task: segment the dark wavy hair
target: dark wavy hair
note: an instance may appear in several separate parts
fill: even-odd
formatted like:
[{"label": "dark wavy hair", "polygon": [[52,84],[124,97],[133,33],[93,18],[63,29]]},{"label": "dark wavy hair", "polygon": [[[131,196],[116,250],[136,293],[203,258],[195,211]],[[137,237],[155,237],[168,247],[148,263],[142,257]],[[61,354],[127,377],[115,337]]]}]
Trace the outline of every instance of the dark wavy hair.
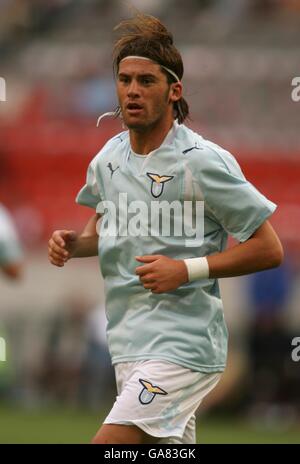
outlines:
[{"label": "dark wavy hair", "polygon": [[[173,43],[173,36],[159,20],[153,16],[137,13],[133,18],[121,21],[114,29],[117,36],[114,44],[113,53],[113,67],[115,75],[117,75],[120,61],[127,56],[140,56],[148,58],[159,64],[168,68],[174,72],[181,81],[184,71],[182,58],[179,52]],[[183,97],[180,100],[174,103],[174,108],[175,116],[180,125],[187,118],[189,118],[189,105]],[[176,82],[175,78],[163,68],[160,69],[166,74],[169,84]]]}]

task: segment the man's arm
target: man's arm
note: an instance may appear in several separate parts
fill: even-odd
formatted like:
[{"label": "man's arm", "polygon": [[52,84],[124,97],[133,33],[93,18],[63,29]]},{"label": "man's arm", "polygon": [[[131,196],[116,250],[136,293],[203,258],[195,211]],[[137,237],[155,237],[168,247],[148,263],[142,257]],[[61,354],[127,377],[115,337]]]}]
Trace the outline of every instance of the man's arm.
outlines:
[{"label": "man's arm", "polygon": [[[252,273],[279,266],[283,259],[283,249],[279,239],[276,233],[269,222],[265,221],[248,240],[220,253],[208,256],[207,259],[209,267],[209,278],[219,278],[239,276]],[[153,291],[153,293],[161,293],[171,291],[188,282],[188,273],[187,268],[183,260],[176,260],[160,255],[137,257],[137,260],[145,264],[136,268],[136,272],[145,288]]]},{"label": "man's arm", "polygon": [[265,221],[248,240],[218,254],[207,257],[209,268],[209,278],[219,278],[239,276],[256,272],[276,267],[282,263],[284,255],[281,243],[277,235],[269,221]]},{"label": "man's arm", "polygon": [[98,255],[98,241],[99,237],[97,231],[97,223],[100,218],[100,214],[94,214],[89,220],[79,236],[74,230],[56,230],[52,235],[48,243],[48,251],[49,261],[54,265],[61,267],[70,259],[76,257],[89,257]]}]

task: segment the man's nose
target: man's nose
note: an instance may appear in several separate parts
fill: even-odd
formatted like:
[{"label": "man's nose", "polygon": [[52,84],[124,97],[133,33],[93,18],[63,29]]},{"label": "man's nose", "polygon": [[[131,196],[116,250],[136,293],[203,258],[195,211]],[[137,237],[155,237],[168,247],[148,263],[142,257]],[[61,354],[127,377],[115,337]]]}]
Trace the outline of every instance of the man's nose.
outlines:
[{"label": "man's nose", "polygon": [[129,85],[128,88],[128,92],[127,92],[129,97],[134,97],[139,96],[140,93],[139,88],[138,82],[136,80],[132,80]]}]

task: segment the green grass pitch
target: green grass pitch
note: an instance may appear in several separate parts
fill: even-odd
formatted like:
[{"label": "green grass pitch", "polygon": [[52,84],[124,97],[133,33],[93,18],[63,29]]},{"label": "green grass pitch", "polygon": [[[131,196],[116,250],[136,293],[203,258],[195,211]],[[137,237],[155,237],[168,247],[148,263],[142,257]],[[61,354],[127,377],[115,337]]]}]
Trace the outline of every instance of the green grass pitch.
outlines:
[{"label": "green grass pitch", "polygon": [[[18,408],[0,405],[0,444],[17,443],[33,443],[37,444],[44,443],[58,444],[63,443],[89,443],[108,411],[103,411],[99,414],[83,411],[64,409],[41,410],[33,412]],[[300,443],[300,424],[282,428],[278,425],[265,427],[250,424],[245,421],[226,418],[219,419],[210,417],[198,418],[197,442],[206,444],[221,443],[237,443]]]}]

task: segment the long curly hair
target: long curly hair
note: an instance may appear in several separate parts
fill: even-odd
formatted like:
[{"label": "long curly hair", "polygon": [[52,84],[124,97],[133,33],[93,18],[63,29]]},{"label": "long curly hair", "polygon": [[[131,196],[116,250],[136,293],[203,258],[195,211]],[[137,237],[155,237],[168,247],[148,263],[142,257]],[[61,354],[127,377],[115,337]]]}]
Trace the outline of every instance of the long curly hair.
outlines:
[{"label": "long curly hair", "polygon": [[[181,81],[184,73],[184,68],[182,58],[178,50],[174,45],[172,35],[161,22],[160,20],[150,15],[145,15],[138,12],[133,18],[121,21],[114,29],[116,36],[113,51],[113,67],[115,75],[117,75],[120,61],[127,56],[140,56],[148,58],[159,64],[168,68],[176,74]],[[183,97],[180,100],[174,103],[174,107],[175,117],[180,125],[189,115],[189,105]],[[162,67],[161,70],[166,74],[169,84],[176,82],[175,78]]]}]

